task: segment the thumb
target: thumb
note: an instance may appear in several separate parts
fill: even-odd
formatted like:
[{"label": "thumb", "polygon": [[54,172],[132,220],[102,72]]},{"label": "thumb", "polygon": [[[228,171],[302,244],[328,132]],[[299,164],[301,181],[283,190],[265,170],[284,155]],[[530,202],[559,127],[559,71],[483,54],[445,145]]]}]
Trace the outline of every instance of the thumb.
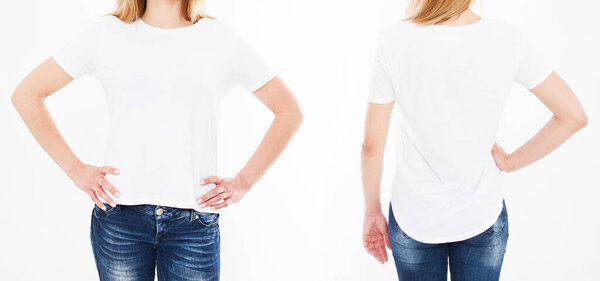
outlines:
[{"label": "thumb", "polygon": [[389,237],[389,234],[387,229],[387,225],[386,223],[386,227],[383,232],[384,238],[387,248],[391,250],[391,245]]},{"label": "thumb", "polygon": [[120,173],[121,172],[117,169],[113,167],[109,166],[105,166],[101,167],[102,174],[107,174],[119,175]]}]

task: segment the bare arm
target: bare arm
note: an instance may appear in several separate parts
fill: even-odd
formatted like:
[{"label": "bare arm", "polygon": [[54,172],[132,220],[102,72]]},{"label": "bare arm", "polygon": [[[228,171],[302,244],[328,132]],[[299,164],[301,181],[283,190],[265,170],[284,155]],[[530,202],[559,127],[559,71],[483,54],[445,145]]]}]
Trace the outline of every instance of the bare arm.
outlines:
[{"label": "bare arm", "polygon": [[550,120],[533,137],[511,154],[505,153],[500,146],[496,144],[492,151],[496,163],[501,170],[508,172],[513,172],[531,164],[542,158],[551,152],[563,143],[576,132],[587,125],[587,118],[583,108],[576,96],[566,83],[562,80],[560,76],[553,72],[550,76],[539,85],[530,90],[553,114]]},{"label": "bare arm", "polygon": [[45,105],[44,99],[74,80],[60,68],[52,58],[45,61],[28,74],[18,86],[12,96],[12,101],[19,114],[36,140],[54,161],[74,182],[78,187],[88,194],[99,207],[105,208],[96,195],[103,197],[108,202],[114,201],[103,192],[101,187],[106,188],[114,194],[119,192],[103,179],[105,173],[119,173],[115,169],[108,167],[95,167],[83,164],[71,150],[59,132]]},{"label": "bare arm", "polygon": [[362,181],[365,200],[365,217],[363,229],[363,241],[365,249],[380,262],[383,263],[388,260],[385,245],[389,246],[389,242],[387,228],[387,223],[381,209],[380,198],[380,188],[384,156],[384,152],[388,131],[390,119],[393,108],[394,102],[382,104],[369,103],[367,111],[364,140],[363,140],[361,156],[362,166]]},{"label": "bare arm", "polygon": [[233,179],[226,179],[216,176],[205,178],[203,184],[215,183],[216,187],[199,198],[198,203],[200,207],[211,206],[215,209],[223,208],[240,200],[243,196],[262,176],[278,157],[284,149],[302,122],[302,114],[298,105],[291,92],[279,77],[276,77],[254,93],[254,95],[275,114],[273,121],[255,152],[244,166]]}]

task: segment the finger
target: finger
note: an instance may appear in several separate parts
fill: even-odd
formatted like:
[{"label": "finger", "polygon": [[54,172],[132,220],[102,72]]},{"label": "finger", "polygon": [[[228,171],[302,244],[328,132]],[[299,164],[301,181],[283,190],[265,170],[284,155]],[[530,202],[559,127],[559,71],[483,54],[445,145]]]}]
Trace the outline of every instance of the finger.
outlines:
[{"label": "finger", "polygon": [[211,176],[206,178],[202,179],[200,183],[202,185],[212,184],[211,183],[218,185],[221,184],[223,180],[221,177],[217,176]]},{"label": "finger", "polygon": [[106,206],[99,200],[93,190],[88,193],[89,196],[96,205],[103,210],[107,211],[106,210]]},{"label": "finger", "polygon": [[368,246],[371,251],[371,253],[380,263],[384,263],[387,259],[387,253],[385,247],[385,242],[383,238],[384,237],[378,236],[380,237],[375,237],[371,238]]},{"label": "finger", "polygon": [[388,258],[387,256],[387,252],[385,246],[385,242],[383,240],[378,244],[378,248],[381,259],[381,263],[383,263],[387,262]]},{"label": "finger", "polygon": [[229,195],[227,191],[223,191],[225,192],[220,193],[217,195],[204,202],[206,205],[207,206],[216,205],[214,204],[220,203],[231,196]]},{"label": "finger", "polygon": [[382,258],[380,249],[379,248],[378,244],[381,244],[381,242],[378,238],[374,237],[364,237],[363,240],[364,247],[370,255],[372,255],[377,261],[382,262]]},{"label": "finger", "polygon": [[375,244],[371,244],[367,246],[367,250],[377,261],[382,262],[382,259],[380,253]]},{"label": "finger", "polygon": [[101,169],[103,174],[107,174],[107,173],[115,175],[119,175],[120,173],[121,172],[117,169],[113,167],[107,166],[103,166]]},{"label": "finger", "polygon": [[502,153],[505,153],[502,147],[500,146],[496,143],[494,143],[494,148],[493,146],[492,152],[504,154]]},{"label": "finger", "polygon": [[222,186],[218,186],[216,187],[204,194],[199,198],[198,197],[197,203],[201,205],[201,207],[207,206],[209,205],[205,202],[207,201],[221,193],[225,191],[225,190]]},{"label": "finger", "polygon": [[117,206],[116,205],[113,199],[107,195],[104,191],[101,186],[99,186],[94,189],[95,193],[103,199],[113,207]]},{"label": "finger", "polygon": [[384,235],[383,233],[384,237],[385,243],[387,247],[387,248],[391,250],[391,245],[388,232],[387,227],[384,230]]},{"label": "finger", "polygon": [[229,197],[228,199],[225,199],[222,203],[211,206],[211,209],[216,210],[223,208],[227,206],[231,205],[232,201]]},{"label": "finger", "polygon": [[208,206],[212,205],[216,205],[217,203],[221,203],[221,201],[224,201],[228,199],[232,198],[232,194],[227,191],[225,191],[210,199],[206,202]]},{"label": "finger", "polygon": [[120,194],[117,189],[104,178],[100,178],[97,183],[116,197],[119,197],[120,195]]}]

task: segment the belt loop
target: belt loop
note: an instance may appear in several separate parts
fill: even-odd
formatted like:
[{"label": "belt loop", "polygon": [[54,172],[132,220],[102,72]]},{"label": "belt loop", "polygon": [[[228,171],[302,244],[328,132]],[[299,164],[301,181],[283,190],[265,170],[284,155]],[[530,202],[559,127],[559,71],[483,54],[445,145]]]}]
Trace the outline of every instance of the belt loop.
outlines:
[{"label": "belt loop", "polygon": [[191,223],[194,219],[194,209],[190,209],[190,221]]}]

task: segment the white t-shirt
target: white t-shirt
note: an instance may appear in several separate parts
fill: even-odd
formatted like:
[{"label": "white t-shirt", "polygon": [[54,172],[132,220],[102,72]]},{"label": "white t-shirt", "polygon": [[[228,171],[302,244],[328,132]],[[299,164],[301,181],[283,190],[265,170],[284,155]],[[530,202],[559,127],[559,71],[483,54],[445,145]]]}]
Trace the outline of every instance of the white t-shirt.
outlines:
[{"label": "white t-shirt", "polygon": [[[200,181],[205,177],[217,174],[217,120],[223,99],[232,88],[239,85],[250,91],[256,91],[276,75],[261,59],[232,29],[216,20],[205,18],[190,26],[166,29],[151,26],[140,20],[127,24],[113,16],[104,16],[88,27],[52,57],[73,79],[88,73],[97,78],[103,87],[109,110],[109,135],[104,164],[120,169],[120,175],[107,175],[106,179],[120,191],[120,198],[116,198],[116,204],[151,204],[200,210],[195,202],[196,198],[213,188],[214,185],[200,186]],[[206,208],[201,211],[216,212]]]},{"label": "white t-shirt", "polygon": [[530,89],[542,82],[552,71],[519,31],[513,26],[492,20],[483,19],[473,24],[460,26],[422,26],[406,21],[395,24],[382,32],[371,72],[369,103],[388,103],[395,100],[400,108],[401,124],[398,145],[397,166],[393,183],[391,203],[397,222],[406,234],[416,240],[427,243],[438,243],[458,241],[472,237],[484,231],[494,223],[501,212],[503,197],[503,173],[496,166],[491,152],[496,136],[500,117],[508,95],[515,81]]}]

